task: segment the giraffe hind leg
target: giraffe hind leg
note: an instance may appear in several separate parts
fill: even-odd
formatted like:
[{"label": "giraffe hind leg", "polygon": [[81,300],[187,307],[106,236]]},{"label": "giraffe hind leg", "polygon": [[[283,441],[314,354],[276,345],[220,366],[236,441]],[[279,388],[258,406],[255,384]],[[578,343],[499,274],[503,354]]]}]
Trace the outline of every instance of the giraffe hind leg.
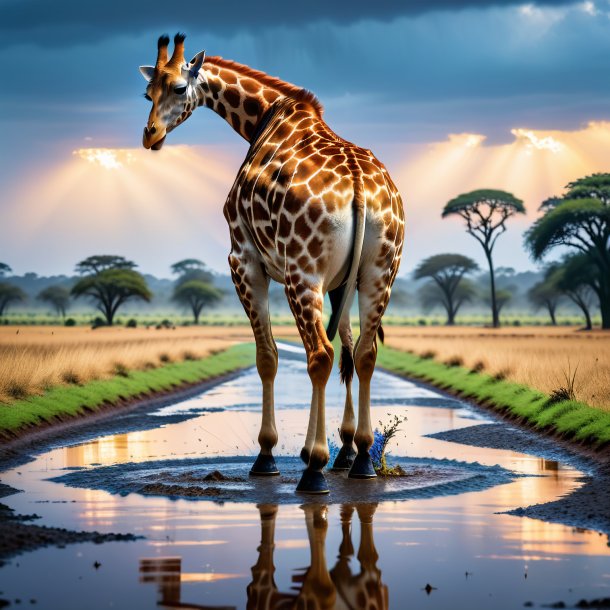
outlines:
[{"label": "giraffe hind leg", "polygon": [[349,317],[349,308],[345,307],[339,325],[339,333],[342,345],[339,365],[341,382],[345,384],[346,390],[346,396],[343,417],[340,430],[340,435],[342,446],[334,461],[332,470],[339,471],[350,470],[356,454],[352,444],[355,432],[355,420],[351,388],[354,371],[353,350],[353,339],[351,325]]}]

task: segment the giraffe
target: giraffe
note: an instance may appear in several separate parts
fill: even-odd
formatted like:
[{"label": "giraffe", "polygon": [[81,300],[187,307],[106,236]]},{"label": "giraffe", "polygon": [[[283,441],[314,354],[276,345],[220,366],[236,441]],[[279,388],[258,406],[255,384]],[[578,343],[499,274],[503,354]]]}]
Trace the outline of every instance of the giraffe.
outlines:
[{"label": "giraffe", "polygon": [[[326,560],[325,547],[328,526],[327,515],[328,505],[309,503],[300,507],[304,511],[310,552],[310,565],[294,574],[292,578],[294,592],[286,593],[279,591],[274,579],[274,535],[278,506],[270,504],[258,506],[261,522],[261,543],[258,549],[258,559],[252,570],[252,579],[247,588],[247,610],[295,610],[303,608],[314,610],[346,610],[351,609],[374,610],[387,610],[389,606],[388,587],[382,582],[380,570],[377,566],[378,556],[374,541],[373,520],[377,505],[370,503],[340,505],[342,537],[335,566],[329,571]],[[360,539],[357,556],[360,570],[353,575],[350,565],[354,552],[351,527],[353,514],[356,510],[360,524]]]},{"label": "giraffe", "polygon": [[[184,58],[184,34],[175,35],[173,55],[168,59],[169,36],[159,37],[156,65],[139,68],[147,83],[145,97],[153,103],[142,138],[145,149],[160,150],[168,133],[186,120],[198,106],[206,106],[224,119],[251,145],[223,208],[232,241],[229,262],[233,282],[252,328],[256,343],[256,364],[262,385],[262,417],[258,441],[261,448],[250,475],[279,475],[272,451],[278,440],[274,408],[274,384],[278,363],[278,351],[271,330],[267,292],[271,278],[284,285],[285,293],[306,351],[312,394],[309,421],[301,457],[306,465],[296,491],[308,493],[328,493],[329,489],[322,471],[329,459],[325,423],[325,388],[333,366],[334,350],[331,342],[338,330],[341,342],[340,371],[346,386],[346,399],[340,433],[343,446],[333,467],[349,471],[349,478],[375,478],[369,451],[373,441],[370,413],[370,384],[376,361],[378,335],[383,341],[381,322],[399,266],[403,246],[404,224],[402,200],[384,165],[369,151],[340,138],[324,123],[322,105],[311,92],[233,61],[198,53],[189,63]],[[349,313],[356,291],[358,295],[360,334],[354,345]],[[351,392],[354,369],[359,379],[358,420],[356,424]],[[323,323],[323,300],[328,292],[332,310],[326,330]]]}]

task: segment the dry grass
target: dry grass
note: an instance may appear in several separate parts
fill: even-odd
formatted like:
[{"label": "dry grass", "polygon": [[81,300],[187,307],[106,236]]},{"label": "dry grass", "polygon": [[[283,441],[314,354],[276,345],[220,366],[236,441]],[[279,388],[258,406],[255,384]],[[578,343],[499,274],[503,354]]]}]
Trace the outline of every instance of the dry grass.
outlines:
[{"label": "dry grass", "polygon": [[0,327],[0,402],[8,403],[35,394],[40,394],[54,386],[84,383],[91,380],[128,375],[128,371],[155,368],[164,363],[198,359],[236,343],[253,340],[249,326],[239,327],[193,327],[157,330],[153,329],[102,328],[98,329],[36,326],[19,328],[13,327]]},{"label": "dry grass", "polygon": [[589,404],[610,411],[610,333],[602,331],[580,332],[571,328],[531,327],[492,329],[465,327],[441,328],[423,328],[386,326],[386,345],[449,364],[460,362],[467,368],[492,375],[497,378],[521,383],[550,394],[569,388],[566,376],[570,379],[576,369],[574,392],[576,398]]}]

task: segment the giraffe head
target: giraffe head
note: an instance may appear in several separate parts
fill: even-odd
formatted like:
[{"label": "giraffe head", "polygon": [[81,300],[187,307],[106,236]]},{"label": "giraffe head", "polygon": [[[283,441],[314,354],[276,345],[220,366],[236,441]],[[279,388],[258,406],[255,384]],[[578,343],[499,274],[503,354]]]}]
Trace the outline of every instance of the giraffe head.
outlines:
[{"label": "giraffe head", "polygon": [[143,146],[147,149],[159,150],[163,145],[166,135],[191,115],[197,104],[197,100],[195,88],[200,69],[205,58],[205,52],[201,51],[188,64],[184,58],[184,43],[185,35],[179,33],[174,36],[174,52],[168,61],[169,36],[165,35],[161,36],[158,41],[158,52],[155,66],[141,66],[140,71],[148,83],[145,94],[146,99],[152,102],[152,108],[143,135]]}]

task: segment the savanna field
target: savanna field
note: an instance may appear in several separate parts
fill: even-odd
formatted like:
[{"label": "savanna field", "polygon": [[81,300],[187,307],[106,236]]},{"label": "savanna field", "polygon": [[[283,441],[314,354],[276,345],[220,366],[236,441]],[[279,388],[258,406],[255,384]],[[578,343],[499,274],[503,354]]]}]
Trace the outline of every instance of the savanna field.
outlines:
[{"label": "savanna field", "polygon": [[[0,401],[6,405],[32,395],[38,395],[55,386],[83,384],[93,380],[110,378],[130,370],[143,370],[157,368],[169,363],[200,359],[235,344],[252,340],[250,327],[245,326],[200,326],[155,329],[114,327],[92,330],[87,327],[68,328],[59,326],[0,327]],[[576,399],[610,412],[610,334],[603,331],[580,332],[576,327],[530,327],[491,329],[480,327],[417,327],[385,326],[387,346],[445,363],[457,365],[526,385],[549,394],[572,383]],[[282,326],[275,329],[275,336],[298,340],[298,333],[294,327]]]}]

